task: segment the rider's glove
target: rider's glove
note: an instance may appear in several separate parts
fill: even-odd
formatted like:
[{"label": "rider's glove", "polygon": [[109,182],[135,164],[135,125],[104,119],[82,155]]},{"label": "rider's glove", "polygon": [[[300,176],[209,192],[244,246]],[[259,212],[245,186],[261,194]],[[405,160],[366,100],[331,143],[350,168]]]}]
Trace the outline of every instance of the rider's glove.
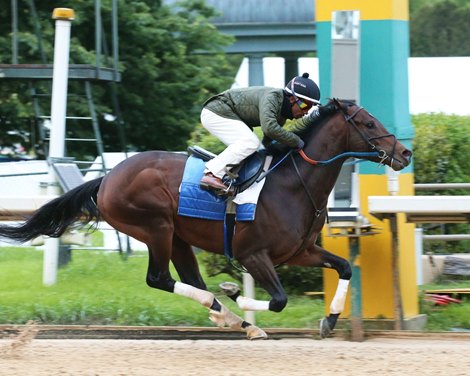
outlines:
[{"label": "rider's glove", "polygon": [[314,109],[307,115],[309,124],[312,125],[317,118],[323,115],[334,114],[337,110],[334,106],[330,106],[328,105],[326,106],[320,106]]},{"label": "rider's glove", "polygon": [[320,116],[320,113],[318,108],[314,108],[307,116],[306,114],[307,121],[309,126],[313,125],[314,121]]},{"label": "rider's glove", "polygon": [[298,143],[295,149],[297,152],[303,149],[304,145],[304,141],[301,139],[299,139]]}]

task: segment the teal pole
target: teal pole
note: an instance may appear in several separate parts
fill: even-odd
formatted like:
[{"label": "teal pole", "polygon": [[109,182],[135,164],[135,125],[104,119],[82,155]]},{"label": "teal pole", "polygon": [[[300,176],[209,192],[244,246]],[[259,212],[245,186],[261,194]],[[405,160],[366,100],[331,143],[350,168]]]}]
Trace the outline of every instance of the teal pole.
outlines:
[{"label": "teal pole", "polygon": [[361,273],[358,261],[359,255],[359,240],[357,236],[349,237],[350,258],[350,262],[352,270],[351,287],[351,341],[364,341],[364,335],[362,317],[362,307],[361,284]]},{"label": "teal pole", "polygon": [[248,76],[249,82],[249,86],[263,86],[264,84],[263,60],[263,55],[259,54],[248,55],[249,72]]}]

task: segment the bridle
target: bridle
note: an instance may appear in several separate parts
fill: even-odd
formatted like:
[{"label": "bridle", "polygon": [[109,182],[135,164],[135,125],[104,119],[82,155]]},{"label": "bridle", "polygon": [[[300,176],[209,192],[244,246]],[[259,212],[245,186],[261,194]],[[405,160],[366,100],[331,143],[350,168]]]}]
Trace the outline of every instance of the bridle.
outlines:
[{"label": "bridle", "polygon": [[[367,137],[359,128],[354,119],[357,114],[365,108],[358,106],[356,110],[350,115],[343,108],[340,104],[335,101],[336,106],[342,113],[346,122],[352,125],[371,150],[379,152],[378,156],[380,159],[380,164],[384,164],[386,159],[390,159],[392,165],[393,165],[396,143],[397,145],[397,140],[395,135],[389,133],[381,136],[373,137]],[[384,149],[379,150],[375,144],[372,141],[384,138],[391,136],[394,140],[391,156],[389,156]]]},{"label": "bridle", "polygon": [[[395,135],[389,133],[385,135],[374,137],[367,137],[359,128],[354,119],[358,113],[365,108],[358,106],[350,116],[337,100],[334,100],[335,107],[340,110],[344,118],[345,122],[351,124],[371,150],[373,151],[373,153],[367,152],[362,153],[350,152],[341,154],[327,161],[317,161],[307,156],[303,150],[298,151],[301,157],[310,164],[315,165],[324,165],[343,156],[354,157],[359,157],[372,156],[380,158],[379,164],[383,165],[386,159],[390,159],[392,165],[394,159],[395,149],[397,142]],[[394,141],[391,156],[387,154],[385,150],[381,149],[379,150],[375,144],[372,141],[387,137],[393,137]]]},{"label": "bridle", "polygon": [[[364,108],[358,105],[354,112],[350,116],[347,112],[335,98],[334,103],[336,108],[340,110],[344,118],[345,122],[353,126],[360,136],[372,151],[373,152],[349,152],[343,153],[326,161],[317,161],[308,157],[302,149],[298,151],[301,157],[310,164],[315,165],[326,165],[340,158],[347,157],[369,157],[374,156],[380,158],[380,164],[384,164],[386,159],[390,158],[392,165],[393,163],[393,158],[397,141],[396,137],[391,133],[375,137],[367,137],[359,128],[354,119]],[[315,221],[323,212],[326,207],[318,208],[301,174],[296,162],[293,154],[289,153],[297,175],[298,176],[305,191],[314,209],[314,217],[309,234],[313,231],[313,225]],[[385,150],[381,149],[379,150],[373,141],[387,137],[394,137],[394,143],[391,156],[388,155]]]},{"label": "bridle", "polygon": [[[381,136],[373,137],[367,137],[359,128],[357,124],[354,120],[358,113],[365,108],[358,106],[350,116],[338,100],[333,99],[336,109],[340,110],[346,123],[351,124],[366,144],[368,145],[372,152],[348,152],[342,153],[328,160],[322,161],[318,161],[311,158],[306,155],[303,149],[297,150],[297,151],[304,161],[312,165],[327,165],[341,158],[352,157],[376,157],[380,158],[380,164],[384,164],[385,160],[390,159],[392,165],[393,165],[395,149],[397,142],[395,135],[389,133]],[[318,208],[301,174],[293,153],[295,149],[291,149],[283,158],[267,171],[263,173],[258,177],[257,181],[262,180],[265,176],[271,172],[288,157],[290,157],[295,169],[296,173],[300,180],[304,189],[305,190],[314,209],[315,218],[319,217],[326,208]],[[373,141],[387,137],[394,137],[394,143],[391,156],[388,155],[385,150],[381,149],[379,150]]]}]

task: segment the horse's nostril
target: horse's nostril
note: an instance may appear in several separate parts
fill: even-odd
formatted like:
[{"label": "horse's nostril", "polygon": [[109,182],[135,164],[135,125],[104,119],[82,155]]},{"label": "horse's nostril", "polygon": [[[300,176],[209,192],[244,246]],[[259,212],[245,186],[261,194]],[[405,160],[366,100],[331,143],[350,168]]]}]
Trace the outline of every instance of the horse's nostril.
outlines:
[{"label": "horse's nostril", "polygon": [[411,157],[413,153],[409,150],[407,149],[403,151],[402,155],[408,159],[411,158]]}]

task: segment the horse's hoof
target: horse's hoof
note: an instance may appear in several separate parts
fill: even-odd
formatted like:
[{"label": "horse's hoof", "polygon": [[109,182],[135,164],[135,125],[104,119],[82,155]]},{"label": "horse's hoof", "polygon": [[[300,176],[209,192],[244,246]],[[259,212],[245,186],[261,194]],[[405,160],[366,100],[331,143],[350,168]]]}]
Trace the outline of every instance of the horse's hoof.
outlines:
[{"label": "horse's hoof", "polygon": [[224,313],[213,310],[210,310],[209,313],[209,319],[218,327],[222,328],[225,326],[225,322]]},{"label": "horse's hoof", "polygon": [[268,337],[266,333],[261,329],[256,326],[252,325],[251,325],[246,328],[247,338],[247,339],[252,340],[258,340],[267,339]]},{"label": "horse's hoof", "polygon": [[239,287],[236,283],[230,282],[224,282],[218,285],[222,289],[222,291],[225,295],[230,297],[231,296],[238,294],[240,292],[240,288]]},{"label": "horse's hoof", "polygon": [[331,333],[331,329],[328,320],[325,318],[323,318],[320,322],[320,329],[319,327],[320,333],[320,338],[322,339],[327,338],[330,334]]}]

